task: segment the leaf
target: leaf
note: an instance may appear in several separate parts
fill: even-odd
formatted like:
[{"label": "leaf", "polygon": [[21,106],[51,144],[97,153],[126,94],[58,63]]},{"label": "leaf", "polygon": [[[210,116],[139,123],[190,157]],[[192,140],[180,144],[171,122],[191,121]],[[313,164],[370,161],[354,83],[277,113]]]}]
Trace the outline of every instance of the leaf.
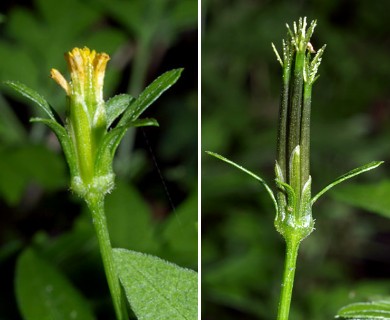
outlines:
[{"label": "leaf", "polygon": [[16,269],[16,280],[15,285],[18,304],[24,319],[27,320],[76,320],[74,319],[86,320],[95,319],[87,302],[83,297],[61,273],[53,266],[44,260],[40,259],[31,249],[27,249],[19,256]]},{"label": "leaf", "polygon": [[134,121],[155,101],[178,80],[183,70],[184,69],[175,69],[170,71],[166,72],[153,81],[139,96],[130,106],[126,111],[119,123],[119,126],[125,125],[129,120]]},{"label": "leaf", "polygon": [[352,170],[343,175],[339,177],[333,182],[331,183],[317,194],[317,195],[313,197],[311,201],[312,205],[326,192],[338,184],[346,180],[358,175],[362,173],[376,168],[385,162],[383,161],[374,161],[367,164]]},{"label": "leaf", "polygon": [[74,150],[72,142],[67,131],[64,127],[54,120],[38,118],[33,118],[29,120],[32,122],[38,122],[46,124],[49,128],[53,130],[59,141],[62,147],[66,159],[69,166],[72,177],[79,176],[77,161]]},{"label": "leaf", "polygon": [[277,212],[278,208],[277,203],[273,192],[271,189],[264,180],[252,172],[243,167],[224,157],[216,153],[208,151],[206,151],[206,153],[223,161],[233,166],[246,173],[257,180],[265,187],[273,202],[276,210]]},{"label": "leaf", "polygon": [[120,279],[131,307],[137,317],[138,320],[196,320],[198,307],[197,298],[197,273],[191,270],[179,267],[173,264],[156,257],[136,252],[123,249],[114,249],[114,259]]},{"label": "leaf", "polygon": [[109,128],[115,120],[118,117],[122,114],[134,99],[133,97],[127,94],[119,94],[109,99],[106,103],[107,128]]},{"label": "leaf", "polygon": [[390,320],[390,300],[378,300],[373,302],[361,303],[354,303],[341,308],[335,318],[342,318],[359,320],[360,319],[367,319],[374,320],[378,319],[385,320]]},{"label": "leaf", "polygon": [[379,214],[390,219],[390,180],[384,180],[380,182],[373,184],[349,184],[330,193],[335,199],[369,211],[371,211]]},{"label": "leaf", "polygon": [[55,112],[48,103],[42,96],[32,89],[21,83],[17,81],[5,81],[4,83],[8,86],[15,90],[25,97],[36,103],[50,118],[51,120],[55,121],[59,118],[55,113]]}]

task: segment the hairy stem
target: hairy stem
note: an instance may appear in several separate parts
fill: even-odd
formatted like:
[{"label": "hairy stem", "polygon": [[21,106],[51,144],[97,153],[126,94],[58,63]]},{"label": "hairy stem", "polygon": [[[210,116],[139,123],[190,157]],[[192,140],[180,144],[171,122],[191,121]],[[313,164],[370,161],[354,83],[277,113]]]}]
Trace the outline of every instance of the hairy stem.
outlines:
[{"label": "hairy stem", "polygon": [[117,319],[122,320],[128,319],[127,314],[126,306],[123,302],[120,284],[114,264],[113,255],[107,224],[104,208],[104,196],[100,194],[90,193],[86,199],[87,204],[92,214],[93,223],[96,233],[106,276],[114,307]]},{"label": "hairy stem", "polygon": [[284,270],[281,292],[279,302],[279,306],[278,311],[277,320],[288,320],[291,301],[295,273],[297,256],[300,242],[299,238],[292,237],[287,239],[286,240],[286,254]]}]

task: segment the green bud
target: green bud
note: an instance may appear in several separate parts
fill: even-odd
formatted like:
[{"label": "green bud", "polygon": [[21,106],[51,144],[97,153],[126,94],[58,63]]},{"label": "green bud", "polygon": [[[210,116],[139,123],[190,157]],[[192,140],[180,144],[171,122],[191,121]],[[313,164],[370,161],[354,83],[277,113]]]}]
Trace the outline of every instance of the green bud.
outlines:
[{"label": "green bud", "polygon": [[72,181],[71,186],[74,192],[84,197],[87,193],[96,188],[100,191],[105,190],[104,194],[111,189],[113,184],[113,175],[108,175],[105,177],[97,176],[95,171],[95,162],[98,150],[106,133],[107,119],[105,107],[105,103],[103,99],[103,87],[105,71],[109,56],[105,53],[97,53],[93,50],[86,48],[80,49],[76,48],[65,54],[65,56],[71,76],[71,81],[69,84],[57,69],[51,69],[51,76],[65,91],[68,97],[68,101],[66,127],[73,145],[76,165],[76,175],[72,177]]}]

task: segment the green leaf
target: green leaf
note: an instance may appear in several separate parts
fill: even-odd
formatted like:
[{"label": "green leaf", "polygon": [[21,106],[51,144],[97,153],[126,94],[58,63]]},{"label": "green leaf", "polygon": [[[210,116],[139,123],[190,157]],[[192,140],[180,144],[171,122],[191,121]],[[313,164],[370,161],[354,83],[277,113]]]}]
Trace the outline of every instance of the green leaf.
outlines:
[{"label": "green leaf", "polygon": [[129,107],[126,111],[119,123],[119,126],[125,125],[129,120],[134,121],[155,101],[178,80],[183,70],[184,69],[175,69],[165,73],[160,76],[149,85]]},{"label": "green leaf", "polygon": [[198,307],[197,298],[197,285],[198,287],[197,273],[191,270],[179,267],[173,264],[156,257],[136,252],[123,249],[114,249],[114,258],[118,273],[126,294],[128,300],[132,309],[139,320],[196,320]]},{"label": "green leaf", "polygon": [[224,157],[216,153],[208,151],[206,151],[206,153],[223,161],[233,166],[246,173],[257,180],[264,186],[272,200],[274,204],[276,210],[277,212],[278,208],[276,200],[273,192],[271,189],[264,180],[252,172],[243,167]]},{"label": "green leaf", "polygon": [[40,258],[30,249],[26,249],[20,256],[17,262],[16,273],[16,280],[15,284],[17,301],[22,314],[25,320],[72,320],[76,319],[85,320],[95,319],[87,302],[82,296],[72,285],[56,268]]},{"label": "green leaf", "polygon": [[380,182],[373,184],[349,184],[337,189],[331,193],[332,197],[338,200],[363,209],[380,214],[381,215],[390,219],[390,180],[384,180]]},{"label": "green leaf", "polygon": [[336,318],[355,319],[355,320],[364,319],[368,319],[373,320],[377,319],[386,320],[390,320],[390,300],[378,300],[373,302],[361,303],[354,303],[346,306],[340,309],[337,314]]},{"label": "green leaf", "polygon": [[62,147],[66,159],[70,169],[71,175],[73,177],[79,176],[77,161],[74,150],[72,142],[67,131],[64,127],[54,120],[45,119],[39,118],[33,118],[29,120],[32,122],[37,122],[46,124],[49,128],[53,130],[59,141]]},{"label": "green leaf", "polygon": [[337,178],[337,179],[322,190],[315,196],[313,197],[311,201],[312,205],[326,192],[338,184],[346,180],[358,175],[362,173],[376,168],[385,162],[383,161],[374,161],[372,162],[352,170],[341,176]]},{"label": "green leaf", "polygon": [[107,128],[109,128],[115,120],[118,117],[122,114],[131,103],[134,99],[133,97],[127,94],[119,94],[109,99],[106,103],[106,108],[107,124]]},{"label": "green leaf", "polygon": [[49,104],[42,96],[32,89],[21,83],[17,81],[5,81],[4,83],[8,86],[20,93],[20,94],[34,102],[49,116],[51,120],[55,121],[59,118]]}]

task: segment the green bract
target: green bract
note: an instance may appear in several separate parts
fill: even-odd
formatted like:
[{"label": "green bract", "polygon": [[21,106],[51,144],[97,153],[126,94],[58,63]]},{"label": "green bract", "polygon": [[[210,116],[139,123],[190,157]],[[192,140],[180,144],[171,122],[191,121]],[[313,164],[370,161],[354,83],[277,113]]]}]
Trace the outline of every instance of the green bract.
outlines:
[{"label": "green bract", "polygon": [[373,162],[353,170],[340,177],[330,184],[315,196],[311,195],[312,178],[310,174],[310,122],[312,87],[318,77],[317,73],[324,53],[325,46],[315,52],[310,40],[317,22],[313,20],[307,29],[306,18],[300,18],[298,23],[294,22],[292,30],[287,24],[287,39],[282,42],[283,46],[282,57],[272,43],[273,49],[282,68],[282,85],[277,142],[277,154],[275,168],[276,195],[264,180],[250,171],[220,155],[208,151],[208,153],[238,168],[258,180],[266,189],[275,205],[276,212],[274,224],[277,230],[284,238],[286,242],[286,259],[277,320],[288,320],[297,257],[300,242],[314,230],[314,220],[312,214],[312,206],[320,196],[337,184],[361,173],[377,167],[384,162]]}]

